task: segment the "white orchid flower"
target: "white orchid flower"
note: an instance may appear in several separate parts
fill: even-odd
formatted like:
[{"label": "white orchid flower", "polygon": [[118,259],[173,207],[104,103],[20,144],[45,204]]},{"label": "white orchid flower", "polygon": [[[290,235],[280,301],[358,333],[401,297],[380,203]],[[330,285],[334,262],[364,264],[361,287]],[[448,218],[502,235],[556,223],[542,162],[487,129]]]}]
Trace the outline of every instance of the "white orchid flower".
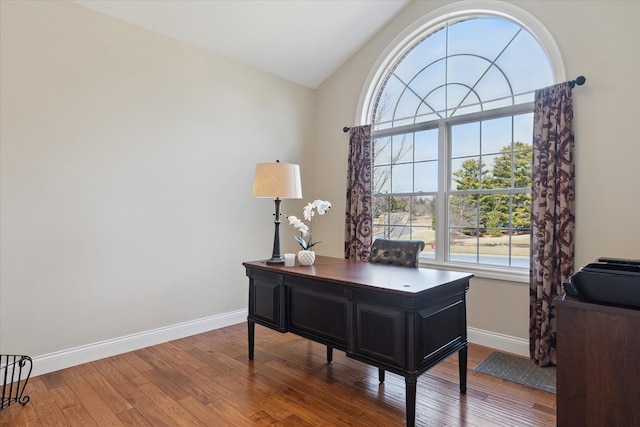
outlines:
[{"label": "white orchid flower", "polygon": [[316,206],[317,211],[319,215],[323,215],[329,211],[331,207],[331,203],[327,201],[319,200],[313,201]]},{"label": "white orchid flower", "polygon": [[291,225],[296,229],[300,231],[303,235],[303,236],[307,236],[308,234],[309,227],[305,224],[295,216],[290,216],[288,217],[289,221],[290,225]]},{"label": "white orchid flower", "polygon": [[315,213],[314,210],[313,212],[314,207],[313,203],[308,203],[303,209],[303,214],[304,218],[308,221],[311,221]]},{"label": "white orchid flower", "polygon": [[[292,215],[287,217],[290,224],[304,236],[309,236],[308,241],[299,236],[294,237],[302,247],[303,249],[308,250],[313,246],[320,242],[313,242],[311,235],[309,232],[309,227],[305,223],[295,216]],[[316,210],[320,216],[328,213],[331,207],[331,203],[330,202],[317,199],[312,202],[307,204],[303,209],[303,216],[307,221],[311,221]]]}]

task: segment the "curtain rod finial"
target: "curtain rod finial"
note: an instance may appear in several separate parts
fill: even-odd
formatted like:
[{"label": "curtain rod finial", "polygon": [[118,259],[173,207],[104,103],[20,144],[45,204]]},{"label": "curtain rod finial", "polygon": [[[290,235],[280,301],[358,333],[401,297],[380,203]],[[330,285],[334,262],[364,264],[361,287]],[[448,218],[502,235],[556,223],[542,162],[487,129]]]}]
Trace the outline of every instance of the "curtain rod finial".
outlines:
[{"label": "curtain rod finial", "polygon": [[572,89],[577,85],[579,86],[583,85],[586,81],[586,79],[583,75],[579,76],[574,80],[570,81],[569,84]]}]

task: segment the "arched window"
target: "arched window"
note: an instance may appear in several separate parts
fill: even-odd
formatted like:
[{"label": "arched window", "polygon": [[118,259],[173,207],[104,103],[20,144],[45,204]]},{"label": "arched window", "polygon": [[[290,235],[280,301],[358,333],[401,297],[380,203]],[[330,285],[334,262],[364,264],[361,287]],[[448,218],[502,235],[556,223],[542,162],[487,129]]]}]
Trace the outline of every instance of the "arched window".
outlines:
[{"label": "arched window", "polygon": [[535,36],[519,22],[504,15],[476,12],[473,16],[461,14],[429,26],[399,48],[372,85],[368,118],[373,125],[374,193],[374,237],[423,240],[427,245],[422,257],[435,262],[460,264],[525,272],[529,268],[531,159],[534,90],[554,84],[554,73],[548,54]]}]

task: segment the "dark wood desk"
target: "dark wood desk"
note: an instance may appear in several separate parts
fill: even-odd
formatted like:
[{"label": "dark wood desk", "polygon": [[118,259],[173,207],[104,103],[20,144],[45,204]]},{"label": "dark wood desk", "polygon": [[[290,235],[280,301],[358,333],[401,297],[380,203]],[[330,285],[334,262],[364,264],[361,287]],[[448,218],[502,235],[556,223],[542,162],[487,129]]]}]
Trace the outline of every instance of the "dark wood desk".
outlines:
[{"label": "dark wood desk", "polygon": [[345,351],[347,356],[377,367],[381,372],[380,381],[384,380],[384,370],[404,376],[406,387],[406,418],[408,427],[415,425],[416,382],[420,375],[454,353],[459,352],[460,390],[466,393],[467,349],[466,316],[466,294],[472,274],[429,269],[390,266],[318,256],[313,266],[288,267],[267,265],[262,261],[244,263],[249,281],[248,333],[249,337],[249,359],[254,358],[254,335],[256,323],[284,333],[291,332],[327,346],[327,358],[330,363],[333,348]]}]

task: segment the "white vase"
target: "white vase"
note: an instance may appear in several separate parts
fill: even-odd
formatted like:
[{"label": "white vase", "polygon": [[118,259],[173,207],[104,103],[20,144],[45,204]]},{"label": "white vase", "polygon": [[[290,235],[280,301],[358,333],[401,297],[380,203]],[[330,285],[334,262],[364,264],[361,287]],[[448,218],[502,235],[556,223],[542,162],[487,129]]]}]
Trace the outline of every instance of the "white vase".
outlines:
[{"label": "white vase", "polygon": [[297,253],[298,258],[298,261],[300,265],[307,266],[313,265],[313,264],[315,260],[315,252],[310,250],[302,250]]}]

